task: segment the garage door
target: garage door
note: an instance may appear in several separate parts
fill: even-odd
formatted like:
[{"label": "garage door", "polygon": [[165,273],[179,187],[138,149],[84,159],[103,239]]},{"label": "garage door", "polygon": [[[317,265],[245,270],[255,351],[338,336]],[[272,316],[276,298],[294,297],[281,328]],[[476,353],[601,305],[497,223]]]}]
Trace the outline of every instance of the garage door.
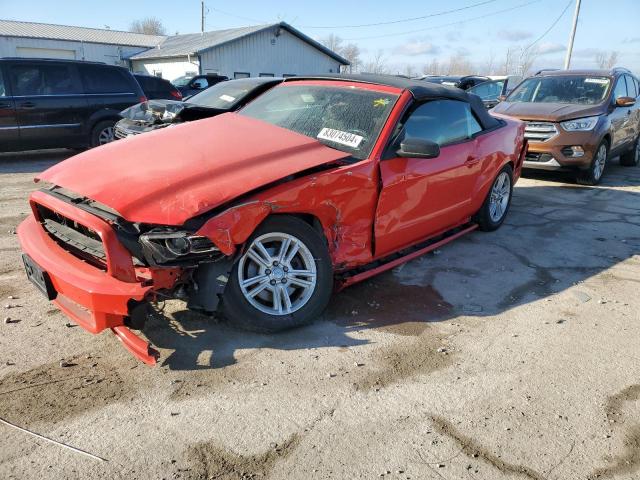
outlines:
[{"label": "garage door", "polygon": [[66,49],[37,48],[25,47],[17,47],[16,52],[18,57],[41,58],[70,59],[75,59],[75,51]]}]

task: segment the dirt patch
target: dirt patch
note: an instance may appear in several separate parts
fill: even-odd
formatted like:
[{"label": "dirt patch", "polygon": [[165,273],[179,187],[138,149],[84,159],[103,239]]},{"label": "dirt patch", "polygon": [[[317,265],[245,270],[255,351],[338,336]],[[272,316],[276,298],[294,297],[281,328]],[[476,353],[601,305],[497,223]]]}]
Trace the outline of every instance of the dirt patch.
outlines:
[{"label": "dirt patch", "polygon": [[205,479],[230,480],[256,478],[266,478],[278,462],[288,457],[296,448],[301,440],[298,434],[294,434],[283,443],[275,446],[263,454],[251,456],[239,455],[228,451],[214,444],[207,442],[195,444],[188,449],[187,456],[191,466],[186,473],[185,478],[194,480]]},{"label": "dirt patch", "polygon": [[57,424],[62,421],[92,410],[98,409],[125,399],[131,398],[136,392],[136,383],[124,380],[113,367],[97,363],[95,358],[80,357],[66,360],[71,366],[62,368],[59,363],[52,363],[39,366],[26,372],[7,375],[0,380],[0,417],[24,426]]},{"label": "dirt patch", "polygon": [[381,388],[416,375],[425,374],[447,367],[453,363],[453,356],[448,349],[444,346],[442,337],[436,334],[430,329],[422,333],[419,337],[396,344],[376,352],[373,360],[379,367],[376,371],[365,372],[364,376],[355,382],[356,389],[362,389]]},{"label": "dirt patch", "polygon": [[350,287],[333,298],[327,313],[329,318],[340,318],[337,323],[346,326],[358,326],[362,328],[373,328],[397,335],[414,336],[419,335],[427,328],[429,322],[439,321],[449,317],[453,307],[445,301],[439,293],[431,286],[401,285],[389,272],[378,277]]},{"label": "dirt patch", "polygon": [[526,466],[516,464],[508,463],[486,449],[476,441],[460,432],[448,421],[440,416],[432,416],[431,419],[438,433],[449,437],[455,441],[464,454],[472,458],[479,458],[504,474],[511,474],[532,480],[545,480],[544,476],[536,471]]},{"label": "dirt patch", "polygon": [[[627,428],[624,437],[623,443],[624,451],[610,460],[611,465],[594,470],[588,477],[588,479],[596,479],[609,478],[619,475],[632,473],[640,470],[640,424],[635,424]],[[613,425],[625,424],[624,408],[626,403],[640,400],[640,385],[633,385],[608,398],[606,409],[607,420]]]}]

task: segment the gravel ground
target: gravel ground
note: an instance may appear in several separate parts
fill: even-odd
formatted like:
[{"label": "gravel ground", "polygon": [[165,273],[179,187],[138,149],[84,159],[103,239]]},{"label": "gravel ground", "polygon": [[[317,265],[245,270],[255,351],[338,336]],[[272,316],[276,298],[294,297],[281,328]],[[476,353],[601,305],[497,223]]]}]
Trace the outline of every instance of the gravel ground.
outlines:
[{"label": "gravel ground", "polygon": [[162,363],[153,369],[134,360],[110,333],[93,336],[73,325],[26,282],[14,229],[27,212],[33,174],[66,157],[65,151],[0,156],[0,294],[3,320],[0,324],[0,418],[106,459],[104,463],[0,425],[0,478],[187,479],[353,479],[358,478],[504,480],[639,479],[640,467],[640,168],[622,168],[613,160],[601,187],[578,187],[566,176],[536,175],[519,181],[506,225],[494,234],[475,232],[437,251],[336,295],[324,317],[306,328],[274,336],[249,334],[186,311],[182,302],[170,302],[147,323],[144,333],[161,351]]}]

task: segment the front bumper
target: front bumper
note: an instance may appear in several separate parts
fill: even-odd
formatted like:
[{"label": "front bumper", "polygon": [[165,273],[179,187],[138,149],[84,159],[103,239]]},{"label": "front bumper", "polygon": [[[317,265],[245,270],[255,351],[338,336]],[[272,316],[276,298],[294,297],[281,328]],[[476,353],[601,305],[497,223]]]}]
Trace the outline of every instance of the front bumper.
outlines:
[{"label": "front bumper", "polygon": [[[523,165],[524,168],[549,170],[576,170],[589,168],[598,145],[599,145],[599,138],[592,132],[566,132],[558,125],[559,133],[547,141],[541,142],[529,141],[529,145],[528,152]],[[573,156],[567,155],[567,151],[573,146],[581,146],[584,152],[583,156]]]},{"label": "front bumper", "polygon": [[[126,327],[125,322],[130,313],[131,301],[142,302],[152,294],[152,282],[142,277],[134,268],[131,257],[120,243],[111,227],[103,220],[43,192],[34,192],[30,200],[33,213],[18,226],[19,241],[24,252],[47,273],[56,292],[53,303],[76,323],[91,333],[96,334],[106,329],[111,329],[133,355],[148,364],[155,364],[159,354],[146,342]],[[48,235],[38,220],[37,204],[43,205],[97,232],[104,244],[106,255],[106,271],[82,260],[66,250]]]}]

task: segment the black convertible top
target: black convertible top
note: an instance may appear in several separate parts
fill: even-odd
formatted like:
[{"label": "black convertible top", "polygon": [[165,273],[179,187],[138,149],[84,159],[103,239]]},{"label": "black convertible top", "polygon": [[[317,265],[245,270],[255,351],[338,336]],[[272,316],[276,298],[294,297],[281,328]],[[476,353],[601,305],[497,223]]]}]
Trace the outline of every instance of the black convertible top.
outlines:
[{"label": "black convertible top", "polygon": [[477,96],[455,87],[437,84],[417,79],[412,79],[392,75],[372,74],[320,74],[308,76],[299,76],[287,78],[285,82],[304,80],[324,80],[349,81],[390,86],[409,91],[417,102],[433,99],[448,99],[461,101],[469,103],[474,113],[482,124],[484,129],[494,128],[500,125],[500,121],[489,114],[481,99]]}]

